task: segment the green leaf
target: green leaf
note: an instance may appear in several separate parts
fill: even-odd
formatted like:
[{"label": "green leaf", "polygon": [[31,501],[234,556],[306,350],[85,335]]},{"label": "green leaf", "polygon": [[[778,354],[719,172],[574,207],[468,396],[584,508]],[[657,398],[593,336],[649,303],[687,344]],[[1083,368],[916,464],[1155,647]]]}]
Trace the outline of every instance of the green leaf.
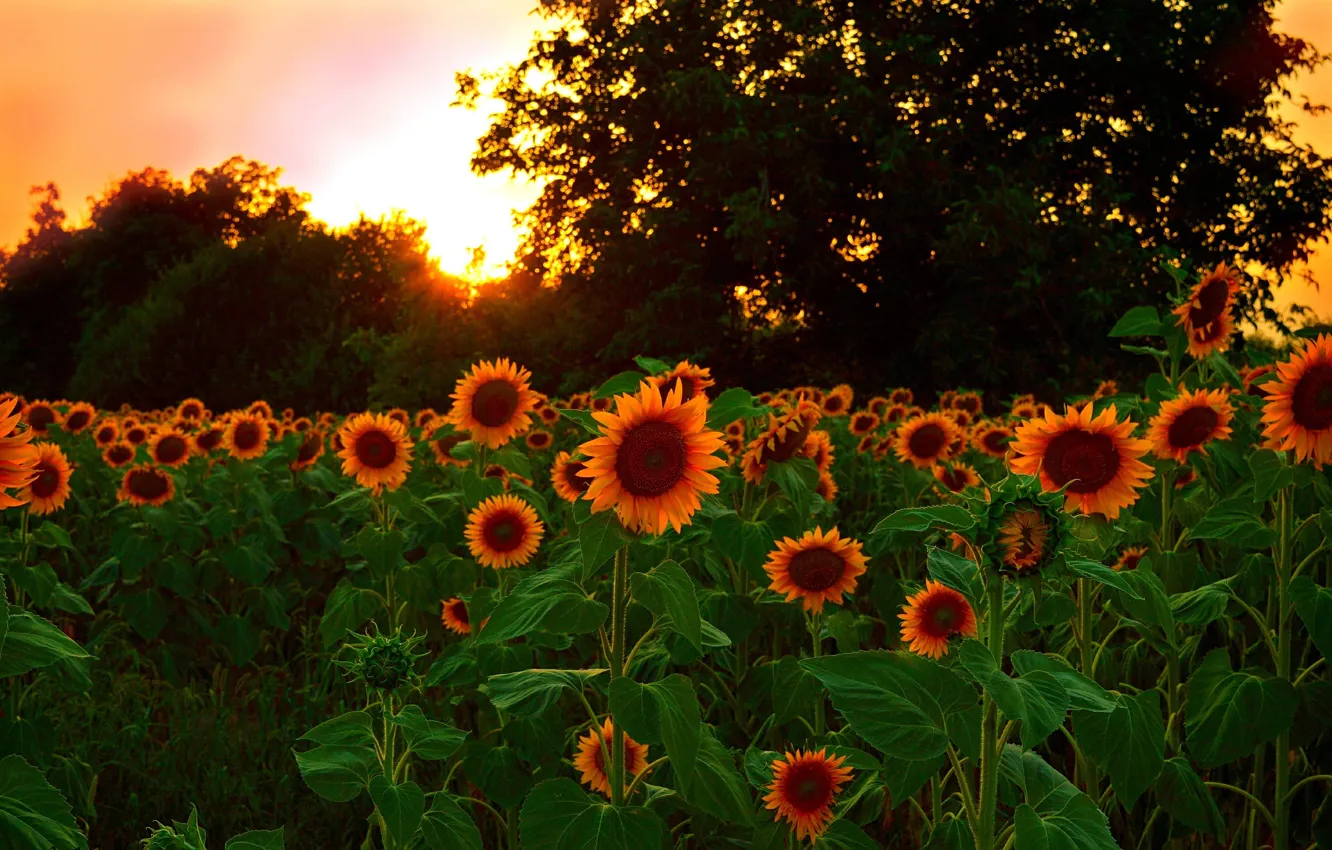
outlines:
[{"label": "green leaf", "polygon": [[688,794],[681,794],[685,801],[725,821],[748,826],[753,824],[753,800],[744,777],[737,769],[735,756],[713,736],[712,730],[705,726],[702,730],[694,780]]},{"label": "green leaf", "polygon": [[683,674],[673,674],[662,681],[641,685],[626,677],[620,677],[612,681],[610,689],[610,712],[634,740],[647,744],[664,743],[678,790],[687,797],[693,780],[700,745],[701,727],[701,713],[692,682]]},{"label": "green leaf", "polygon": [[403,563],[403,553],[405,546],[405,537],[402,531],[396,529],[386,532],[374,526],[367,526],[355,538],[357,549],[365,559],[373,576],[381,581],[390,574],[396,573]]},{"label": "green leaf", "polygon": [[914,761],[884,756],[881,773],[893,806],[898,805],[914,795],[924,784],[930,778],[937,775],[945,762],[945,758],[940,756],[922,761]]},{"label": "green leaf", "polygon": [[629,578],[632,597],[658,616],[668,615],[674,628],[693,644],[698,651],[702,653],[701,619],[694,581],[679,564],[669,559],[646,573],[632,573]]},{"label": "green leaf", "polygon": [[600,602],[588,598],[585,592],[573,581],[539,573],[522,581],[494,609],[485,625],[474,636],[478,644],[497,643],[526,635],[535,630],[541,630],[554,634],[580,634],[596,631],[606,619],[608,608]]},{"label": "green leaf", "polygon": [[944,821],[933,828],[922,850],[974,850],[974,840],[970,829],[962,818],[953,818]]},{"label": "green leaf", "polygon": [[581,426],[587,432],[594,435],[600,436],[600,425],[592,415],[591,411],[583,410],[564,409],[556,408],[559,414]]},{"label": "green leaf", "polygon": [[271,830],[251,830],[236,836],[226,842],[223,850],[284,850],[285,842],[284,826]]},{"label": "green leaf", "polygon": [[395,786],[384,775],[380,774],[373,777],[369,785],[370,795],[395,846],[406,847],[420,825],[425,809],[425,792],[415,783],[410,781]]},{"label": "green leaf", "polygon": [[483,850],[482,840],[479,831],[470,817],[458,805],[455,799],[444,793],[438,793],[433,796],[431,808],[425,813],[422,823],[422,832],[428,847],[432,850]]},{"label": "green leaf", "polygon": [[[776,662],[770,662],[759,668],[770,675],[774,722],[778,724],[789,722],[798,717],[807,715],[810,707],[821,695],[821,683],[800,666],[797,659],[789,655],[785,655]],[[769,681],[766,675],[763,681]]]},{"label": "green leaf", "polygon": [[839,818],[830,823],[817,842],[817,847],[821,849],[826,848],[830,850],[879,850],[880,845],[873,840],[858,826],[847,820]]},{"label": "green leaf", "polygon": [[1275,738],[1291,726],[1298,703],[1297,694],[1289,681],[1259,675],[1250,671],[1231,671],[1227,650],[1220,648],[1210,652],[1189,679],[1186,711],[1186,737],[1189,750],[1202,768],[1213,768],[1251,755],[1257,746]]},{"label": "green leaf", "polygon": [[929,659],[903,652],[868,651],[804,660],[799,664],[817,678],[829,692],[835,707],[857,734],[883,753],[914,761],[930,759],[945,752],[948,745],[947,716],[964,710],[977,703],[974,689],[949,669]]},{"label": "green leaf", "polygon": [[86,850],[88,844],[80,833],[69,803],[46,779],[42,773],[18,755],[8,755],[0,761],[0,845],[17,850],[51,850]]},{"label": "green leaf", "polygon": [[1131,809],[1138,798],[1156,779],[1164,765],[1165,727],[1158,690],[1146,690],[1135,696],[1119,696],[1119,705],[1114,712],[1078,712],[1073,716],[1077,739],[1085,754],[1100,767],[1109,772],[1111,783],[1117,796],[1126,809]]},{"label": "green leaf", "polygon": [[817,490],[819,475],[817,468],[811,459],[803,457],[794,457],[785,461],[768,463],[766,474],[767,479],[775,482],[779,488],[795,508],[798,516],[808,516],[810,497]]},{"label": "green leaf", "polygon": [[1061,656],[1039,653],[1028,650],[1017,650],[1010,655],[1010,660],[1015,671],[1022,676],[1039,671],[1047,672],[1060,682],[1068,695],[1071,709],[1080,711],[1111,712],[1119,707],[1118,701],[1094,681],[1072,668]]},{"label": "green leaf", "polygon": [[54,522],[46,521],[32,533],[31,538],[34,543],[43,548],[61,548],[73,551],[75,547],[68,531]]},{"label": "green leaf", "polygon": [[1038,744],[1061,725],[1069,705],[1069,696],[1057,679],[1046,671],[1036,670],[1018,679],[1009,678],[997,665],[993,653],[976,639],[963,640],[957,660],[989,694],[1007,718],[1020,721],[1023,747],[1030,748]]},{"label": "green leaf", "polygon": [[1256,506],[1249,497],[1235,497],[1218,503],[1199,521],[1189,531],[1190,540],[1223,540],[1228,544],[1250,549],[1266,549],[1273,545],[1277,536],[1275,531],[1262,522],[1256,514]]},{"label": "green leaf", "polygon": [[959,505],[940,505],[929,507],[899,509],[879,522],[871,532],[871,537],[894,531],[922,532],[937,527],[953,531],[960,531],[972,528],[975,524],[975,519],[969,511]]},{"label": "green leaf", "polygon": [[1156,309],[1151,306],[1136,306],[1127,311],[1116,323],[1107,336],[1113,338],[1141,336],[1160,336],[1162,332],[1161,320]]},{"label": "green leaf", "polygon": [[665,361],[643,355],[639,355],[634,358],[635,363],[648,375],[660,375],[668,372],[672,370],[673,366]]},{"label": "green leaf", "polygon": [[1181,823],[1196,831],[1219,836],[1224,835],[1225,825],[1214,799],[1206,785],[1184,758],[1175,757],[1166,761],[1155,786],[1157,801],[1166,812]]},{"label": "green leaf", "polygon": [[742,418],[753,418],[767,415],[772,409],[765,405],[758,404],[750,393],[740,388],[729,388],[721,393],[710,403],[707,414],[707,427],[715,430],[723,428],[732,422]]},{"label": "green leaf", "polygon": [[594,398],[606,398],[616,395],[637,393],[641,382],[647,378],[643,373],[631,370],[619,373],[606,380],[594,393]]},{"label": "green leaf", "polygon": [[1041,816],[1028,804],[1021,804],[1015,812],[1016,850],[1119,850],[1119,846],[1114,840],[1105,824],[1105,817],[1091,800],[1083,794],[1069,801],[1064,808],[1053,814]]},{"label": "green leaf", "polygon": [[656,814],[643,807],[614,807],[603,800],[589,796],[570,779],[558,778],[542,782],[528,796],[522,807],[520,825],[522,850],[631,850],[635,848],[656,848],[661,844],[662,824]]},{"label": "green leaf", "polygon": [[774,536],[766,523],[746,521],[733,512],[728,512],[714,518],[712,528],[712,538],[721,554],[729,558],[756,579],[768,580],[762,569],[770,553],[775,547]]},{"label": "green leaf", "polygon": [[490,676],[487,680],[487,689],[490,700],[495,707],[519,716],[540,715],[557,702],[565,689],[582,693],[591,680],[609,672],[606,668],[586,670],[532,669]]},{"label": "green leaf", "polygon": [[1065,563],[1070,572],[1079,577],[1088,579],[1098,583],[1110,586],[1135,599],[1143,598],[1129,581],[1125,579],[1123,574],[1099,562],[1070,556],[1065,558]]},{"label": "green leaf", "polygon": [[481,741],[469,742],[463,758],[464,773],[471,783],[481,789],[485,797],[502,809],[517,807],[534,784],[531,768],[521,762],[516,751],[508,746],[493,746]]},{"label": "green leaf", "polygon": [[13,676],[69,659],[84,659],[92,657],[53,624],[40,617],[17,608],[8,608],[7,627],[0,663],[0,677]]},{"label": "green leaf", "polygon": [[982,590],[978,568],[975,562],[948,551],[935,547],[927,547],[927,568],[931,578],[967,596],[975,604]]},{"label": "green leaf", "polygon": [[1254,486],[1253,501],[1257,503],[1266,503],[1280,490],[1294,483],[1294,470],[1287,465],[1282,454],[1270,449],[1261,448],[1254,451],[1249,457],[1249,465]]},{"label": "green leaf", "polygon": [[1332,590],[1318,586],[1307,576],[1299,576],[1291,582],[1289,590],[1290,597],[1301,620],[1308,631],[1311,640],[1325,659],[1332,660]]},{"label": "green leaf", "polygon": [[403,707],[399,713],[390,718],[392,723],[403,730],[408,744],[417,757],[427,760],[437,760],[448,758],[461,747],[469,733],[446,723],[426,718],[419,705],[409,704]]},{"label": "green leaf", "polygon": [[625,530],[614,510],[607,510],[596,514],[578,525],[578,537],[582,558],[584,579],[590,578],[621,548],[629,543],[632,538]]},{"label": "green leaf", "polygon": [[375,612],[379,606],[378,602],[367,592],[355,586],[349,578],[343,577],[326,600],[324,609],[319,625],[321,639],[324,650],[330,649],[337,643],[345,638],[348,632],[360,628]]},{"label": "green leaf", "polygon": [[347,802],[357,797],[375,775],[382,775],[378,757],[372,748],[361,746],[326,745],[304,752],[296,752],[295,757],[302,776],[311,789],[326,799],[336,802]]},{"label": "green leaf", "polygon": [[323,722],[309,730],[298,739],[324,745],[336,745],[373,747],[374,743],[373,730],[373,719],[370,714],[364,711],[352,711]]},{"label": "green leaf", "polygon": [[1227,579],[1173,595],[1168,600],[1173,617],[1177,622],[1199,627],[1208,625],[1224,616],[1230,600],[1230,580]]}]

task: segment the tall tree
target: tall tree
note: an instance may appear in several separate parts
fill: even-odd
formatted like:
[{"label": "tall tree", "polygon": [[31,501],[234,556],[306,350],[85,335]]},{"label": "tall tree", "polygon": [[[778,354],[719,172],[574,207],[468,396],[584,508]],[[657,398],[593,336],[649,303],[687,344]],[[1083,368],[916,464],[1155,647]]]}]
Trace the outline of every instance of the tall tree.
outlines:
[{"label": "tall tree", "polygon": [[[1196,268],[1224,260],[1286,273],[1332,220],[1332,167],[1312,150],[1295,144],[1274,103],[1289,75],[1321,61],[1311,44],[1272,30],[1274,0],[1080,2],[1076,0],[961,0],[951,3],[881,0],[542,0],[541,10],[564,25],[535,41],[526,59],[492,78],[459,77],[461,103],[475,103],[490,82],[505,108],[479,142],[472,167],[481,174],[506,170],[544,180],[543,192],[524,216],[530,230],[521,258],[526,271],[558,280],[568,314],[578,314],[582,355],[617,362],[639,351],[696,352],[738,379],[780,384],[852,373],[863,383],[966,384],[1030,389],[1044,380],[1087,380],[1117,354],[1104,332],[1129,305],[1161,302],[1173,289],[1160,263],[1183,257]],[[1272,318],[1270,284],[1258,277],[1246,285],[1245,310]]]}]

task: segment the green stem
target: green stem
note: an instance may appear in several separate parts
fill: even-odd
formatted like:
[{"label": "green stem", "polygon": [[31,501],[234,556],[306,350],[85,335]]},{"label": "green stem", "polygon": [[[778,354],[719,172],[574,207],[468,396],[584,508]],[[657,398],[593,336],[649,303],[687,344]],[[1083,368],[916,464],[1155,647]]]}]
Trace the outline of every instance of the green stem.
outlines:
[{"label": "green stem", "polygon": [[[1093,593],[1091,581],[1080,577],[1077,581],[1078,609],[1078,631],[1079,654],[1083,674],[1094,681],[1095,669],[1095,657],[1092,652],[1093,641],[1092,630],[1092,599]],[[1084,778],[1085,792],[1093,799],[1099,798],[1099,773],[1089,760],[1085,762]]]},{"label": "green stem", "polygon": [[[812,638],[812,657],[816,659],[820,658],[822,653],[821,614],[815,613],[809,618],[808,625]],[[819,696],[815,701],[814,731],[816,737],[822,737],[826,732],[825,705],[821,691]]]},{"label": "green stem", "polygon": [[[993,850],[998,780],[998,763],[1000,756],[1000,746],[997,741],[998,709],[987,691],[983,695],[983,721],[980,760],[981,775],[980,780],[978,821],[973,828],[976,850]],[[997,664],[1002,668],[1004,627],[1003,584],[998,574],[990,574],[987,587],[987,644]]]},{"label": "green stem", "polygon": [[1172,522],[1173,518],[1172,509],[1173,484],[1171,470],[1167,469],[1163,474],[1161,480],[1161,514],[1160,545],[1161,551],[1170,551],[1173,544],[1172,539],[1173,535]]},{"label": "green stem", "polygon": [[[1292,489],[1288,486],[1281,491],[1279,499],[1280,557],[1276,573],[1278,587],[1277,610],[1277,677],[1290,681],[1291,648],[1290,607],[1289,587],[1292,563]],[[1275,744],[1274,830],[1275,850],[1289,850],[1289,801],[1287,797],[1290,778],[1290,750],[1289,729],[1278,735]]]},{"label": "green stem", "polygon": [[[610,683],[613,688],[616,679],[624,675],[625,641],[625,626],[628,562],[628,546],[618,549],[614,558],[611,616],[612,623],[610,669]],[[622,806],[624,801],[625,736],[622,726],[612,718],[613,728],[612,757],[609,772],[612,794],[612,804],[617,807]]]},{"label": "green stem", "polygon": [[1271,813],[1261,801],[1247,791],[1231,784],[1220,782],[1208,781],[1204,783],[1207,787],[1228,790],[1246,798],[1256,812],[1262,816],[1270,827],[1276,822]]}]

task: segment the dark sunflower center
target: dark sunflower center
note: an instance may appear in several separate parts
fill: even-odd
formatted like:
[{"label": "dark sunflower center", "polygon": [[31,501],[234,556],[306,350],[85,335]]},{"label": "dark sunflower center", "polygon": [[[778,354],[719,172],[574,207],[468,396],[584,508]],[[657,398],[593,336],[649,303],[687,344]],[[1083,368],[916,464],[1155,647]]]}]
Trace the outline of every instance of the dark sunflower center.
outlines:
[{"label": "dark sunflower center", "polygon": [[108,462],[115,464],[122,464],[128,461],[133,455],[132,449],[125,445],[118,445],[111,448],[108,453]]},{"label": "dark sunflower center", "polygon": [[682,400],[687,401],[693,398],[697,392],[696,385],[692,377],[685,375],[677,375],[670,379],[667,385],[668,393],[678,381],[682,386]]},{"label": "dark sunflower center", "polygon": [[959,492],[966,487],[966,477],[962,470],[958,469],[945,470],[943,475],[942,482],[951,492]]},{"label": "dark sunflower center", "polygon": [[603,739],[598,741],[593,754],[594,762],[598,770],[605,774],[606,770],[603,753],[603,748],[609,748],[613,745]]},{"label": "dark sunflower center", "polygon": [[255,423],[250,421],[239,422],[236,428],[233,440],[236,448],[245,451],[251,450],[259,444],[261,435],[259,426]]},{"label": "dark sunflower center", "polygon": [[544,433],[538,432],[531,435],[529,439],[529,444],[537,448],[544,447],[548,441],[548,436]]},{"label": "dark sunflower center", "polygon": [[579,476],[578,473],[585,468],[584,463],[577,461],[571,461],[566,464],[564,471],[566,481],[571,488],[578,492],[585,492],[591,484],[591,479]]},{"label": "dark sunflower center", "polygon": [[824,404],[824,409],[831,413],[839,412],[844,407],[844,401],[842,397],[838,395],[826,397]]},{"label": "dark sunflower center", "polygon": [[179,415],[183,418],[190,419],[198,419],[202,414],[202,410],[198,405],[191,403],[182,406],[179,411]]},{"label": "dark sunflower center", "polygon": [[918,428],[912,433],[908,443],[908,448],[913,456],[923,458],[932,458],[938,456],[946,446],[947,436],[943,428],[934,423],[928,423]]},{"label": "dark sunflower center", "polygon": [[57,491],[60,481],[60,474],[44,462],[38,465],[39,475],[30,485],[32,495],[37,498],[48,498]]},{"label": "dark sunflower center", "polygon": [[487,520],[483,531],[483,535],[489,548],[498,552],[507,552],[516,549],[523,541],[524,526],[520,518],[509,512],[505,512],[493,516]]},{"label": "dark sunflower center", "polygon": [[686,464],[687,448],[679,429],[667,422],[654,421],[642,424],[625,434],[617,452],[616,471],[621,483],[630,494],[639,497],[655,497],[670,491],[683,476]]},{"label": "dark sunflower center", "polygon": [[66,428],[71,431],[79,431],[88,425],[91,417],[89,413],[85,410],[79,410],[70,414],[66,420]]},{"label": "dark sunflower center", "polygon": [[856,431],[862,433],[868,431],[873,425],[873,419],[870,417],[862,414],[857,416],[856,418],[854,427]]},{"label": "dark sunflower center", "polygon": [[792,557],[788,568],[792,582],[802,589],[809,591],[821,591],[838,583],[845,572],[846,566],[844,559],[837,554],[825,548],[802,550]]},{"label": "dark sunflower center", "polygon": [[1214,322],[1219,318],[1228,304],[1229,298],[1229,289],[1227,279],[1223,277],[1216,277],[1204,286],[1198,294],[1198,306],[1189,308],[1189,322],[1196,328],[1201,328]]},{"label": "dark sunflower center", "polygon": [[28,423],[33,430],[38,431],[45,431],[55,419],[55,411],[46,405],[33,405],[28,412]]},{"label": "dark sunflower center", "polygon": [[830,803],[832,784],[829,770],[822,763],[806,763],[789,770],[786,775],[787,801],[797,810],[806,813],[817,811]]},{"label": "dark sunflower center", "polygon": [[384,469],[395,461],[397,453],[397,449],[393,440],[384,432],[377,430],[370,430],[357,437],[355,445],[355,453],[358,459],[364,466],[374,469]]},{"label": "dark sunflower center", "polygon": [[1292,412],[1296,423],[1307,430],[1322,430],[1332,426],[1332,363],[1319,362],[1309,368],[1299,380],[1292,395]]},{"label": "dark sunflower center", "polygon": [[146,500],[155,500],[167,494],[168,480],[155,470],[138,470],[130,474],[128,488],[131,493],[139,498]]},{"label": "dark sunflower center", "polygon": [[1044,468],[1056,487],[1068,486],[1067,491],[1074,493],[1089,493],[1097,491],[1113,480],[1120,467],[1119,455],[1112,439],[1104,434],[1094,434],[1081,430],[1071,430],[1060,434],[1052,439],[1046,448]]},{"label": "dark sunflower center", "polygon": [[298,454],[297,458],[298,462],[308,462],[314,459],[322,442],[322,437],[315,433],[311,433],[304,438],[298,450]]},{"label": "dark sunflower center", "polygon": [[950,597],[935,597],[928,605],[921,623],[924,630],[930,637],[939,638],[946,638],[958,631],[964,614],[959,608],[956,601]]},{"label": "dark sunflower center", "polygon": [[115,436],[115,430],[109,426],[105,426],[97,431],[95,438],[96,442],[101,443],[109,443]]},{"label": "dark sunflower center", "polygon": [[980,399],[973,396],[966,396],[958,398],[955,402],[955,406],[960,409],[970,414],[974,414],[978,412],[980,408]]},{"label": "dark sunflower center", "polygon": [[495,379],[482,384],[475,392],[472,402],[472,416],[486,427],[498,427],[508,423],[517,407],[519,399],[517,388],[509,381],[501,379]]},{"label": "dark sunflower center", "polygon": [[144,442],[147,437],[147,433],[145,429],[136,426],[130,429],[126,434],[126,440],[133,445],[138,445]]},{"label": "dark sunflower center", "polygon": [[212,429],[199,435],[197,439],[197,444],[203,451],[207,452],[213,450],[217,446],[221,439],[222,433],[220,430]]},{"label": "dark sunflower center", "polygon": [[1167,436],[1170,444],[1174,449],[1199,446],[1206,441],[1214,434],[1219,418],[1215,410],[1205,404],[1184,410],[1168,427]]},{"label": "dark sunflower center", "polygon": [[469,624],[468,612],[465,603],[459,602],[452,606],[451,612],[454,619],[463,624]]},{"label": "dark sunflower center", "polygon": [[983,443],[988,450],[996,453],[1005,451],[1008,438],[1004,432],[1000,431],[990,431],[985,434],[983,438]]},{"label": "dark sunflower center", "polygon": [[812,426],[802,421],[797,429],[784,431],[776,440],[771,449],[766,449],[762,458],[762,462],[782,462],[788,460],[804,447]]},{"label": "dark sunflower center", "polygon": [[1140,562],[1142,557],[1141,554],[1135,553],[1129,553],[1124,556],[1122,563],[1121,569],[1126,570],[1132,570],[1136,569]]},{"label": "dark sunflower center", "polygon": [[188,447],[184,440],[178,436],[173,434],[165,437],[157,444],[157,462],[168,464],[176,462],[185,456]]},{"label": "dark sunflower center", "polygon": [[459,435],[453,434],[439,438],[435,442],[436,448],[441,455],[448,456],[452,448],[463,441],[463,437]]}]

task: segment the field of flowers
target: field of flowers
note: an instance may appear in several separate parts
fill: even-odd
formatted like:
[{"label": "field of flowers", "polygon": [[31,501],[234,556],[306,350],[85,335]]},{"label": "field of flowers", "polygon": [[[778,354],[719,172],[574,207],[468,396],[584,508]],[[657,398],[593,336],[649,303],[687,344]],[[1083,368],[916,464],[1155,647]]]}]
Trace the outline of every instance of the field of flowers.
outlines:
[{"label": "field of flowers", "polygon": [[[129,834],[152,848],[204,850],[209,819],[251,820],[244,833],[221,836],[229,850],[294,847],[568,850],[662,848],[933,848],[937,850],[1332,847],[1332,561],[1326,552],[1332,517],[1332,336],[1297,338],[1272,362],[1240,362],[1230,350],[1235,283],[1221,266],[1182,288],[1170,313],[1145,305],[1127,313],[1111,333],[1160,368],[1140,388],[1103,384],[1057,404],[957,389],[923,407],[905,387],[859,398],[848,385],[757,393],[715,385],[707,367],[643,358],[593,391],[557,400],[533,391],[529,372],[505,359],[480,362],[460,378],[447,410],[322,413],[276,410],[265,401],[224,413],[195,398],[152,412],[5,396],[0,403],[0,536],[5,590],[0,618],[0,847],[110,848]],[[162,822],[125,822],[127,801],[159,773],[190,799],[226,800],[225,810],[155,810]],[[198,728],[230,725],[234,749],[266,737],[283,760],[218,771]],[[317,823],[291,816],[303,798],[323,806]],[[120,751],[149,751],[148,768]]]}]

